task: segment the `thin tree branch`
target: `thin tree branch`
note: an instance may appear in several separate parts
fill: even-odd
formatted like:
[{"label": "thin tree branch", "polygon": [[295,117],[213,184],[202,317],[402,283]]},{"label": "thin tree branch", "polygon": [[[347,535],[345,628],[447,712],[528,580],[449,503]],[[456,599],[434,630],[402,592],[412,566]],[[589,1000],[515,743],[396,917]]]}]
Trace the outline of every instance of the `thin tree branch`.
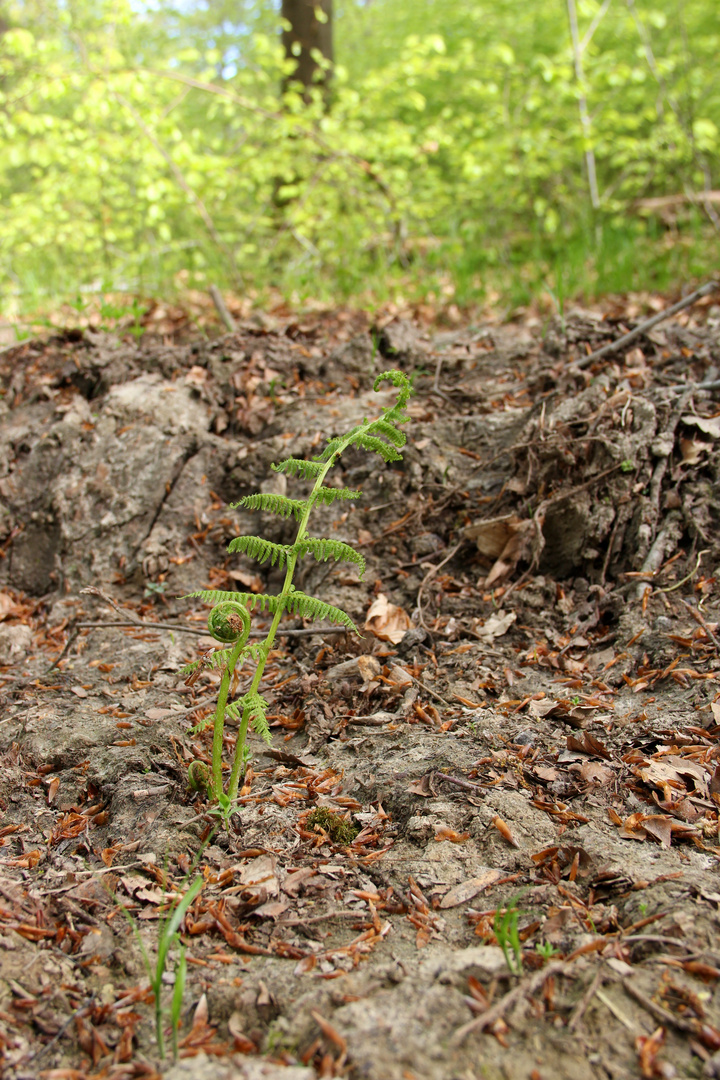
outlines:
[{"label": "thin tree branch", "polygon": [[[711,294],[720,288],[720,282],[710,281],[670,307],[640,324],[633,330],[605,346],[574,362],[570,367],[569,371],[576,371],[586,368],[596,361],[626,346],[661,322],[692,305],[702,298]],[[710,388],[710,383],[705,386],[700,383],[700,388]]]},{"label": "thin tree branch", "polygon": [[579,46],[581,54],[584,54],[591,41],[594,34],[608,10],[613,0],[604,0],[603,4],[594,17]]},{"label": "thin tree branch", "polygon": [[567,5],[573,48],[575,74],[579,89],[578,105],[583,133],[588,143],[585,153],[585,158],[591,202],[593,209],[597,210],[600,206],[595,156],[590,142],[592,135],[592,129],[585,91],[585,80],[582,55],[583,51],[579,38],[577,12],[575,0],[567,0]]},{"label": "thin tree branch", "polygon": [[235,282],[239,283],[232,254],[223,242],[203,201],[186,180],[182,172],[171,156],[165,149],[134,107],[125,97],[114,90],[109,89],[111,95],[123,107],[129,112],[135,122],[167,164],[181,189],[191,198],[212,240],[226,258],[231,276]]}]

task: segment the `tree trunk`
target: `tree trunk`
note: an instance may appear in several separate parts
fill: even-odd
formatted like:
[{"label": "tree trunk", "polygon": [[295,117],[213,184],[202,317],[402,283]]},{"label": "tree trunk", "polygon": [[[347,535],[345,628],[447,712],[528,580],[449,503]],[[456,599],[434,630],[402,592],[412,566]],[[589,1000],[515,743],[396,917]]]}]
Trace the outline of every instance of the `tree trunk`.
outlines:
[{"label": "tree trunk", "polygon": [[332,14],[332,0],[282,0],[281,14],[286,23],[281,36],[286,57],[296,60],[296,67],[292,75],[286,78],[283,89],[293,82],[299,82],[304,89],[304,98],[309,101],[311,87],[322,86],[327,100],[332,69],[324,69],[317,61],[318,54],[331,63],[333,59]]}]

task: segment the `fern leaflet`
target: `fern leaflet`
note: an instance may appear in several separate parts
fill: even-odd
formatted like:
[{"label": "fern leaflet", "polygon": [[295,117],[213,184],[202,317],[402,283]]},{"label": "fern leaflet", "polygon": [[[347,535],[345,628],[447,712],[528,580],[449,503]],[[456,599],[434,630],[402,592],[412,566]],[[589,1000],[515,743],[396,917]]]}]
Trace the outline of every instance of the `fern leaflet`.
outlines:
[{"label": "fern leaflet", "polygon": [[356,443],[369,451],[378,453],[386,463],[402,460],[402,456],[395,447],[379,438],[365,434],[361,434],[356,438]]},{"label": "fern leaflet", "polygon": [[300,519],[307,506],[307,501],[290,499],[275,493],[257,493],[241,498],[236,504],[230,504],[231,508],[242,508],[250,510],[259,510],[277,514],[282,517],[287,518],[294,515],[296,521]]},{"label": "fern leaflet", "polygon": [[286,611],[311,620],[326,619],[334,623],[342,625],[360,636],[360,632],[350,617],[342,610],[308,595],[292,587],[286,602]]},{"label": "fern leaflet", "polygon": [[[382,381],[389,381],[399,390],[397,402],[391,409],[384,410],[387,417],[391,416],[397,422],[403,422],[408,418],[404,416],[404,409],[413,391],[412,385],[406,375],[397,369],[393,369],[381,373],[377,376],[373,385],[374,392],[378,390]],[[403,416],[403,420],[398,419]]]},{"label": "fern leaflet", "polygon": [[360,430],[357,426],[349,432],[345,439],[337,437],[329,441],[323,452],[318,456],[312,460],[321,465],[331,459],[344,444],[349,436]]},{"label": "fern leaflet", "polygon": [[190,598],[197,597],[210,604],[214,605],[229,600],[243,604],[250,610],[257,606],[261,612],[269,611],[274,614],[277,609],[280,596],[240,592],[228,592],[217,590],[200,590],[187,594],[184,598]]},{"label": "fern leaflet", "polygon": [[247,709],[248,719],[254,730],[268,745],[273,744],[266,715],[269,703],[257,692],[249,692],[228,706],[225,715],[240,720]]},{"label": "fern leaflet", "polygon": [[278,595],[247,593],[237,593],[237,599],[252,611],[256,605],[262,613],[267,609],[270,613],[274,614],[278,608],[282,606],[282,596]]},{"label": "fern leaflet", "polygon": [[312,554],[317,561],[326,561],[331,557],[338,561],[352,562],[358,566],[358,576],[362,580],[365,570],[365,558],[349,545],[332,539],[307,537],[300,542],[294,545],[292,549],[300,558],[307,554]]},{"label": "fern leaflet", "polygon": [[185,595],[180,598],[200,598],[205,602],[214,605],[223,602],[230,601],[244,603],[243,594],[237,592],[233,592],[217,590],[198,590]]},{"label": "fern leaflet", "polygon": [[179,670],[181,675],[188,675],[201,668],[211,669],[222,665],[228,661],[231,653],[233,649],[221,649],[209,654],[202,655],[199,659],[189,663]]},{"label": "fern leaflet", "polygon": [[310,479],[318,475],[322,471],[323,465],[321,462],[314,460],[305,460],[292,458],[288,458],[276,464],[271,464],[271,469],[277,473],[284,473],[292,476],[296,476],[304,480]]},{"label": "fern leaflet", "polygon": [[272,567],[277,563],[282,567],[288,559],[291,550],[288,546],[276,544],[257,536],[240,536],[233,539],[228,546],[228,552],[241,552],[262,563],[270,559]]},{"label": "fern leaflet", "polygon": [[405,445],[407,438],[405,434],[397,429],[396,425],[389,422],[385,419],[381,418],[374,422],[367,430],[369,435],[382,436],[391,443],[393,443],[397,448],[401,448]]},{"label": "fern leaflet", "polygon": [[352,490],[345,488],[333,488],[322,486],[315,492],[313,505],[321,503],[326,505],[330,505],[337,500],[350,500],[360,498],[361,491]]},{"label": "fern leaflet", "polygon": [[[213,654],[206,654],[198,659],[186,665],[181,669],[180,674],[190,674],[199,668],[214,669],[225,665],[229,660],[232,652],[232,648],[216,650]],[[236,661],[236,671],[240,668],[249,657],[258,664],[263,653],[261,643],[249,643],[241,651]]]}]

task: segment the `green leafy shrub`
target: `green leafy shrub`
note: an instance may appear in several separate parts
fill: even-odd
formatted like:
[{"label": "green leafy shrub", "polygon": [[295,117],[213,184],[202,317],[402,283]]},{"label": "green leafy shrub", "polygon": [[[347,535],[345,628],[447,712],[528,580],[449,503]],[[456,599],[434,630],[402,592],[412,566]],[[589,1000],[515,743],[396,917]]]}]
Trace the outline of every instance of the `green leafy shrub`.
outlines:
[{"label": "green leafy shrub", "polygon": [[[395,290],[472,299],[512,280],[517,294],[543,287],[561,300],[586,287],[613,290],[672,282],[716,265],[716,240],[708,219],[717,211],[694,196],[718,187],[720,156],[720,6],[713,0],[637,0],[632,4],[578,4],[584,77],[576,78],[566,6],[503,0],[491,5],[455,0],[388,0],[379,5],[350,0],[338,9],[332,109],[280,91],[285,70],[275,5],[245,4],[244,30],[218,5],[140,5],[114,0],[111,20],[100,2],[46,3],[5,5],[4,18],[12,24],[0,37],[0,297],[11,304],[18,293],[25,308],[50,293],[146,292],[210,283],[257,290],[273,283],[289,296],[392,296]],[[682,197],[668,224],[637,201],[662,195]],[[588,151],[595,156],[599,205],[590,201],[586,168]],[[586,96],[591,125],[582,126],[577,95]]]},{"label": "green leafy shrub", "polygon": [[[359,633],[349,614],[296,588],[293,582],[298,561],[309,555],[322,562],[331,559],[355,564],[361,578],[365,568],[364,558],[349,545],[334,539],[309,536],[307,530],[313,509],[320,504],[331,505],[334,501],[359,498],[359,491],[324,486],[325,479],[345,450],[354,445],[378,454],[387,463],[400,460],[406,437],[399,427],[409,419],[404,409],[413,390],[407,377],[398,370],[389,370],[378,375],[373,386],[376,391],[387,380],[398,389],[396,404],[382,410],[382,416],[355,427],[345,435],[331,439],[322,454],[309,461],[289,458],[271,467],[277,472],[315,483],[307,499],[292,499],[276,494],[255,494],[244,497],[234,506],[277,514],[298,521],[294,543],[283,546],[258,536],[239,536],[229,543],[229,552],[239,551],[255,559],[285,568],[284,586],[277,595],[202,590],[189,594],[213,604],[207,627],[214,638],[228,647],[187,666],[184,672],[191,674],[203,665],[222,666],[222,675],[214,720],[203,721],[193,730],[198,731],[213,723],[212,769],[197,761],[190,766],[189,784],[197,790],[205,788],[223,817],[231,815],[249,756],[247,738],[249,726],[269,744],[271,740],[267,718],[267,703],[260,693],[261,680],[282,616],[286,613],[312,620],[325,619]],[[240,722],[227,791],[222,776],[224,725],[228,717]],[[248,690],[236,701],[228,701],[234,673],[250,660],[256,668]],[[249,642],[251,610],[258,608],[273,615],[267,635],[260,643]]]}]

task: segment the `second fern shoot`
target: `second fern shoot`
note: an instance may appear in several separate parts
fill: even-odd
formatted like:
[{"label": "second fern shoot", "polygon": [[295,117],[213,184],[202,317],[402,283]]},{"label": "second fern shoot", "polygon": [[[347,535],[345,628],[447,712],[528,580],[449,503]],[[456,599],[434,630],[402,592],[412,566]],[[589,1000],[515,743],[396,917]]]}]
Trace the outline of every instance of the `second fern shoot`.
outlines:
[{"label": "second fern shoot", "polygon": [[[293,581],[299,560],[309,555],[320,561],[343,561],[355,564],[362,579],[365,567],[364,557],[350,545],[331,538],[309,536],[307,528],[314,507],[359,498],[360,491],[325,486],[326,477],[348,447],[355,446],[379,454],[387,464],[401,459],[406,437],[399,427],[409,419],[405,408],[413,390],[406,375],[396,369],[381,373],[374,382],[375,392],[388,380],[398,391],[394,406],[382,409],[382,416],[356,426],[345,435],[330,440],[322,454],[308,461],[290,457],[272,466],[273,471],[314,483],[307,499],[292,499],[276,494],[252,494],[232,506],[267,512],[298,521],[294,543],[284,546],[257,536],[241,535],[232,540],[227,550],[242,553],[264,563],[286,567],[283,587],[277,595],[200,590],[189,595],[213,604],[208,621],[210,635],[228,647],[189,665],[184,671],[191,677],[204,665],[223,668],[215,715],[197,726],[195,732],[213,724],[212,768],[195,761],[190,767],[190,784],[196,789],[204,788],[226,820],[233,811],[249,757],[247,738],[250,727],[269,744],[271,740],[267,718],[267,703],[260,693],[260,684],[282,615],[286,613],[311,620],[326,619],[360,634],[349,614],[295,588]],[[223,778],[224,725],[227,717],[240,722],[227,790]],[[234,674],[249,660],[256,667],[248,690],[236,701],[228,701]],[[250,643],[250,612],[257,607],[272,614],[270,627],[263,641]]]}]

